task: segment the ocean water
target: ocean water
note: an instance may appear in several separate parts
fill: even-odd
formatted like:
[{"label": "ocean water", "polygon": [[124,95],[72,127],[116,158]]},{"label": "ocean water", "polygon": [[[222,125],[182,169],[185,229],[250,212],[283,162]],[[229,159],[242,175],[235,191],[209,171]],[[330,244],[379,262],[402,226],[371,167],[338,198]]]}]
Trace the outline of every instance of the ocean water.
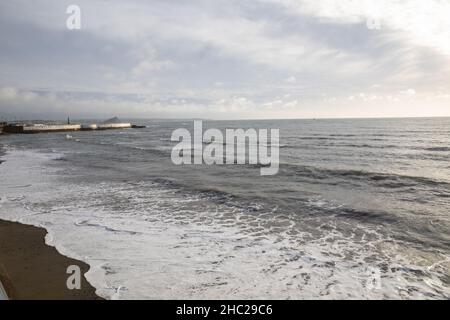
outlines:
[{"label": "ocean water", "polygon": [[244,298],[317,299],[449,299],[450,292],[450,118],[422,119],[275,120],[267,121],[204,121],[205,128],[280,128],[280,170],[276,176],[260,176],[260,168],[254,165],[176,166],[171,163],[171,132],[178,128],[193,129],[193,120],[150,120],[138,122],[148,125],[147,129],[70,133],[70,138],[64,133],[0,136],[1,151],[0,178],[0,218],[45,227],[49,232],[46,241],[62,253],[90,264],[92,270],[86,275],[101,296],[114,299],[239,299]]}]

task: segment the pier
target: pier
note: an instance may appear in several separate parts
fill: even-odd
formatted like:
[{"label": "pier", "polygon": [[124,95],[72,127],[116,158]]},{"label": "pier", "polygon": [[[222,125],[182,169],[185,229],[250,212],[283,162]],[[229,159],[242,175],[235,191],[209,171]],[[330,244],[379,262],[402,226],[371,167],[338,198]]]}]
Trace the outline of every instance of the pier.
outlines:
[{"label": "pier", "polygon": [[0,133],[2,128],[4,133],[17,134],[34,134],[38,133],[59,132],[84,131],[105,130],[139,128],[145,128],[145,126],[134,125],[130,123],[124,122],[119,122],[117,118],[113,118],[102,123],[96,124],[70,124],[70,120],[67,124],[50,124],[28,123],[0,124]]}]

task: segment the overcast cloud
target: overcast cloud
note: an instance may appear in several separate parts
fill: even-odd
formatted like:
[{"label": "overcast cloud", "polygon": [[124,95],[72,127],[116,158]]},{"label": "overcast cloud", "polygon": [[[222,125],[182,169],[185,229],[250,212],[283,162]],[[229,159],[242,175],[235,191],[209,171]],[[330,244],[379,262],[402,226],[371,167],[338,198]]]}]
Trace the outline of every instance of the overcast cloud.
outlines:
[{"label": "overcast cloud", "polygon": [[[0,117],[7,118],[84,118],[105,117],[230,118],[370,117],[379,116],[450,116],[450,1],[394,0],[389,1],[349,0],[256,0],[126,1],[110,0],[36,1],[16,0],[0,2]],[[67,30],[66,25],[66,7],[76,3],[81,9],[81,30]]]}]

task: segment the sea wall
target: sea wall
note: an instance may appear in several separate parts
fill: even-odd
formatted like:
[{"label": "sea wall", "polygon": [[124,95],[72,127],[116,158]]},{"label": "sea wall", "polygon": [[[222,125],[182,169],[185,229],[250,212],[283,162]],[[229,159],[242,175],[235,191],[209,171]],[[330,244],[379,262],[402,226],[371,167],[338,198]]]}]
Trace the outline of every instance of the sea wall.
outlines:
[{"label": "sea wall", "polygon": [[43,124],[23,125],[13,124],[5,126],[3,130],[6,133],[19,133],[26,134],[50,132],[78,131],[81,130],[97,130],[120,129],[133,128],[133,125],[130,123],[105,123],[101,124],[94,124],[82,125],[78,124],[70,125],[47,125]]},{"label": "sea wall", "polygon": [[104,124],[101,124],[97,125],[98,129],[98,130],[115,129],[131,128],[132,126],[132,124],[130,123],[108,123]]},{"label": "sea wall", "polygon": [[70,131],[74,131],[81,130],[81,125],[35,125],[31,126],[24,126],[23,129],[24,133],[45,132],[53,132]]}]

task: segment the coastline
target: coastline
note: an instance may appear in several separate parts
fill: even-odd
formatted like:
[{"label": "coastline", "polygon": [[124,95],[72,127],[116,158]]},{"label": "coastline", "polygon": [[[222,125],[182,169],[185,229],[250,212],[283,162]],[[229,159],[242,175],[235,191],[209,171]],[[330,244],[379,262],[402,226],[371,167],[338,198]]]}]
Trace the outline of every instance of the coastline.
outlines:
[{"label": "coastline", "polygon": [[[103,299],[96,295],[95,290],[87,281],[84,275],[91,268],[86,263],[69,258],[60,254],[56,249],[45,244],[45,237],[47,233],[45,229],[13,222],[0,220],[0,280],[10,300],[98,300]],[[66,286],[66,281],[70,275],[65,272],[70,265],[79,265],[81,272],[81,290],[69,290]]]}]

